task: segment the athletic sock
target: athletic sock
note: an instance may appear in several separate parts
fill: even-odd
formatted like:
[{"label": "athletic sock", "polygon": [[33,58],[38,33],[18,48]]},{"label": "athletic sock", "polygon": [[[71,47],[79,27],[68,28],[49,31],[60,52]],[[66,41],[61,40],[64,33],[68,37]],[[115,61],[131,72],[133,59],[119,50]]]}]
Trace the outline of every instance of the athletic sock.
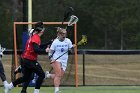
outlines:
[{"label": "athletic sock", "polygon": [[5,85],[9,83],[5,80],[6,81],[3,81],[4,86],[7,86]]},{"label": "athletic sock", "polygon": [[47,78],[50,78],[51,76],[51,74],[47,74]]},{"label": "athletic sock", "polygon": [[58,91],[59,91],[59,87],[55,87],[55,93]]},{"label": "athletic sock", "polygon": [[34,89],[34,93],[39,93],[39,89]]}]

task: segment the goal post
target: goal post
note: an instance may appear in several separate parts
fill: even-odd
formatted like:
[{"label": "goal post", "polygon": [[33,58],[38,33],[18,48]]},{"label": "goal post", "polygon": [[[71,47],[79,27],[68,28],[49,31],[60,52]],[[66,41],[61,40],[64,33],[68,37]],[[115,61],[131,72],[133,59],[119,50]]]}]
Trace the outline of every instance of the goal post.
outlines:
[{"label": "goal post", "polygon": [[[14,42],[14,60],[15,68],[17,68],[19,64],[18,55],[17,50],[18,52],[17,45],[17,30],[18,32],[17,27],[19,25],[29,25],[30,24],[31,25],[37,23],[35,22],[14,22],[13,32],[14,38],[13,36]],[[74,60],[73,58],[74,64],[74,70],[75,70],[73,74],[74,74],[75,79],[74,83],[75,81],[75,86],[78,87],[78,66],[77,51],[77,45],[74,49]],[[73,31],[74,35],[73,33],[74,36],[73,37],[74,42],[73,40],[74,44],[77,44],[77,24],[75,23],[73,27],[74,28]],[[62,25],[62,22],[43,22],[44,25]],[[19,77],[17,73],[15,77],[17,79]],[[63,24],[68,24],[68,22],[64,22]]]}]

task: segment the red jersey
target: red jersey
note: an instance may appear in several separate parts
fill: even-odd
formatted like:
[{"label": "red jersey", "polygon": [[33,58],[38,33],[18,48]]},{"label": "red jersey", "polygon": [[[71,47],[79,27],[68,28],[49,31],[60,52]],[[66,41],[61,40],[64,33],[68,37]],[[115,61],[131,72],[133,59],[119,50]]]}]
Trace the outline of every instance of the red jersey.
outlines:
[{"label": "red jersey", "polygon": [[22,58],[25,58],[31,60],[37,60],[37,58],[38,54],[34,52],[33,45],[33,43],[35,43],[39,45],[40,45],[41,40],[40,42],[40,36],[38,34],[34,34],[34,35],[30,37],[26,43],[26,46],[24,52],[22,56]]}]

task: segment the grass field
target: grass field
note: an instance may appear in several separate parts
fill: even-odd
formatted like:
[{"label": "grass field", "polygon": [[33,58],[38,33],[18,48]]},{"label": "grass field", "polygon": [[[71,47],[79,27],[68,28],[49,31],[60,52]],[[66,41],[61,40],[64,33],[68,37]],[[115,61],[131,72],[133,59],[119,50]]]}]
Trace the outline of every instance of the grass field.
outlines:
[{"label": "grass field", "polygon": [[[85,85],[140,85],[140,55],[86,55],[85,58]],[[11,69],[12,65],[11,64],[12,56],[8,55],[5,55],[3,58],[3,64],[5,69],[5,73],[7,77],[8,82],[11,82]],[[79,85],[83,85],[83,59],[82,61],[83,56],[82,55],[78,55],[78,76],[79,80],[78,83]],[[47,57],[46,55],[42,55],[38,57],[41,64],[44,69],[44,71],[47,70],[50,65],[48,61],[46,62]],[[67,79],[67,76],[70,77],[69,75],[65,75],[66,77],[63,83],[67,83],[66,85],[74,84],[74,74],[75,74],[73,69],[71,70],[67,69],[66,71],[69,71],[73,77]],[[46,81],[42,84],[44,85],[48,85],[52,83],[48,82],[51,80],[44,80]],[[1,79],[0,81],[0,85],[2,85]],[[69,59],[72,60],[73,57]],[[74,66],[73,67],[74,69]]]},{"label": "grass field", "polygon": [[[79,88],[71,87],[61,87],[61,93],[139,93],[140,91],[140,86],[93,86],[87,87],[87,86],[85,87],[77,87]],[[55,88],[51,87],[41,87],[40,93],[53,93],[53,89]],[[11,93],[20,93],[21,87],[17,88],[14,88],[14,89],[9,92]],[[29,87],[28,89],[28,93],[33,93],[34,88],[33,87]],[[4,93],[3,91],[3,87],[0,87],[0,93]]]},{"label": "grass field", "polygon": [[[95,86],[77,87],[79,88],[71,87],[60,87],[61,93],[140,93],[140,86],[103,86],[106,85],[140,85],[140,59],[139,55],[86,55],[85,66],[86,70],[85,71],[85,84],[88,85],[104,85],[102,86]],[[3,61],[4,66],[8,82],[11,82],[11,57],[7,56],[4,56]],[[82,57],[80,54],[78,57],[78,69],[79,85],[82,85],[83,83],[83,79],[82,74],[83,76],[83,70]],[[54,93],[54,88],[52,87],[41,87],[40,93]],[[20,93],[21,87],[17,87],[10,91],[10,93]],[[43,58],[39,59],[42,62],[40,63],[45,63],[42,65],[46,67],[46,58],[43,57],[45,56],[40,56]],[[33,93],[34,88],[33,87],[29,87],[28,89],[28,93]],[[3,91],[3,87],[0,87],[0,93],[4,93]],[[46,79],[44,85],[50,84]],[[0,80],[0,85],[2,85],[2,83]],[[70,84],[72,81],[73,80],[70,80]]]}]

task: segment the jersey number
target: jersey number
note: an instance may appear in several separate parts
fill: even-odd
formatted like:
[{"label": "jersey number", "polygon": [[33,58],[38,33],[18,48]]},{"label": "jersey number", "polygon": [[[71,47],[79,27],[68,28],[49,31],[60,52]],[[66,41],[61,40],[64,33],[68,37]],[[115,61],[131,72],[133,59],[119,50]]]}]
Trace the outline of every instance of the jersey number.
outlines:
[{"label": "jersey number", "polygon": [[61,52],[65,51],[64,50],[64,48],[61,48]]}]

